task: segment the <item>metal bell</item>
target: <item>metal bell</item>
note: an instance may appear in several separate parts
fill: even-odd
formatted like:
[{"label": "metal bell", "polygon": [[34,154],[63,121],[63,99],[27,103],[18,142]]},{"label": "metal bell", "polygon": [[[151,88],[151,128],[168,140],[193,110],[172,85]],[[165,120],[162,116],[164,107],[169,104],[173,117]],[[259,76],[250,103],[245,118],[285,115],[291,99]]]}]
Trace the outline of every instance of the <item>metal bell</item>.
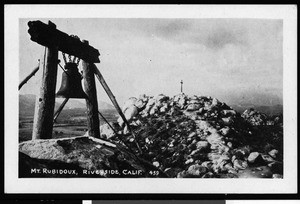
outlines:
[{"label": "metal bell", "polygon": [[56,97],[61,98],[87,98],[87,96],[84,92],[82,88],[81,81],[82,77],[80,73],[78,71],[77,64],[72,62],[68,62],[64,67],[66,71],[62,73],[62,79],[61,86],[59,90],[56,94]]}]

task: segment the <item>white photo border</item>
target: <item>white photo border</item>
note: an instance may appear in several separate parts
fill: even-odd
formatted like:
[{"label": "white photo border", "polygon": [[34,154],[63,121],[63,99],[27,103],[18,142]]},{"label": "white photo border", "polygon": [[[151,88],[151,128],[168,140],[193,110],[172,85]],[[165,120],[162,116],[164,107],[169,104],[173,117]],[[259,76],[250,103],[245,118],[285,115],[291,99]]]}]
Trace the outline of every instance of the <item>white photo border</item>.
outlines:
[{"label": "white photo border", "polygon": [[[100,5],[5,5],[4,9],[5,17],[4,25],[5,37],[5,132],[4,145],[5,149],[4,160],[5,180],[4,193],[11,193],[70,193],[74,194],[105,193],[166,193],[176,194],[180,193],[199,194],[283,194],[288,193],[293,194],[298,193],[297,188],[297,164],[297,84],[297,5],[291,5],[242,5],[207,5],[203,6],[195,5]],[[43,178],[18,178],[18,82],[19,64],[18,60],[19,50],[19,32],[18,27],[20,18],[33,18],[37,20],[41,18],[246,18],[269,19],[283,19],[283,86],[284,116],[284,179],[176,179],[144,178],[140,179],[124,178],[119,179],[113,178],[86,179],[82,178],[63,179]]]}]

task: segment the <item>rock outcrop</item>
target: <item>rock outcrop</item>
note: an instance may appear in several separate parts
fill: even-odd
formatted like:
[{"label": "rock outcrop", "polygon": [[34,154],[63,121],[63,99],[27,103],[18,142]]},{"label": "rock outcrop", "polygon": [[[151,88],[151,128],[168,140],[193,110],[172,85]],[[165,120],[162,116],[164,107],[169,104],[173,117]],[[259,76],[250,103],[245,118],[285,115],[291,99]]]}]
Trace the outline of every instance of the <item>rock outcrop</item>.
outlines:
[{"label": "rock outcrop", "polygon": [[153,171],[159,172],[155,177],[166,177],[165,174],[146,161],[138,158],[120,145],[91,137],[82,137],[77,137],[61,139],[38,140],[27,141],[19,144],[19,173],[20,177],[154,177],[148,172]]},{"label": "rock outcrop", "polygon": [[250,109],[248,109],[243,112],[242,117],[247,121],[253,125],[257,126],[260,125],[266,125],[267,123],[267,115],[259,112],[260,111],[257,111],[252,108]]}]

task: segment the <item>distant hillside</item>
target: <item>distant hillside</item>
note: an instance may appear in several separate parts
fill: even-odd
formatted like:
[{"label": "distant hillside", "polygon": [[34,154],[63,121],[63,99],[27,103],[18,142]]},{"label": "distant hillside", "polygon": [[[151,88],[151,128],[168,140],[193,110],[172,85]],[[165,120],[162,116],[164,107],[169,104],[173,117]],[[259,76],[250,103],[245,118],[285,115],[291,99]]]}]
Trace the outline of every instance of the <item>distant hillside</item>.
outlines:
[{"label": "distant hillside", "polygon": [[[19,95],[19,115],[33,115],[34,113],[36,96],[32,94],[27,94],[25,95]],[[67,103],[64,109],[85,109],[86,107],[85,100],[83,99],[70,99]],[[98,105],[99,109],[104,110],[114,109],[115,108],[111,105],[107,103],[102,101],[98,101]],[[55,105],[55,109],[57,109],[63,101],[65,99],[57,98],[56,101]]]},{"label": "distant hillside", "polygon": [[[65,108],[66,109],[86,109],[86,104],[85,99],[69,99],[69,100],[66,105]],[[98,108],[102,110],[113,109],[115,108],[111,105],[107,103],[102,101],[98,101]],[[55,100],[60,104],[62,103],[64,99],[58,98]]]},{"label": "distant hillside", "polygon": [[35,114],[34,113],[36,97],[35,95],[31,94],[28,94],[24,95],[19,95],[19,115],[27,116]]},{"label": "distant hillside", "polygon": [[252,108],[268,115],[277,115],[283,113],[283,105],[277,104],[278,105],[266,106],[259,105],[247,104],[244,104],[240,105],[231,105],[232,108],[237,111],[241,113],[242,113],[247,109],[248,109]]},{"label": "distant hillside", "polygon": [[248,108],[255,107],[259,107],[261,106],[265,108],[268,107],[274,107],[270,109],[276,109],[283,104],[283,98],[278,95],[267,93],[261,93],[249,90],[242,93],[228,93],[221,97],[217,97],[221,100],[232,106],[237,107],[237,109],[242,108],[246,109]]}]

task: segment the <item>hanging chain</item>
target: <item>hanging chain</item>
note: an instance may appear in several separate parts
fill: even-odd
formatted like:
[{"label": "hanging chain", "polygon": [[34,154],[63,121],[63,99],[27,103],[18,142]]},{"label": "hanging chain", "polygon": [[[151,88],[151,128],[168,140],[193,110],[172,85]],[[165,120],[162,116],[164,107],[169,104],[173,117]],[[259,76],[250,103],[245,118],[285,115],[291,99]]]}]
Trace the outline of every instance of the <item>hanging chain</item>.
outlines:
[{"label": "hanging chain", "polygon": [[[77,67],[79,67],[80,60],[81,59],[75,56],[74,55],[72,60],[72,55],[68,54],[68,62],[66,58],[66,53],[64,53],[62,52],[63,59],[65,64],[69,63],[71,62],[76,63]],[[80,38],[78,36],[74,35],[69,35],[72,37],[76,39],[80,40]],[[66,71],[59,63],[59,65],[62,69],[65,73]]]},{"label": "hanging chain", "polygon": [[71,59],[71,55],[68,55],[69,62],[73,61]]},{"label": "hanging chain", "polygon": [[65,64],[67,63],[67,59],[66,58],[65,53],[62,52],[63,59]]}]

